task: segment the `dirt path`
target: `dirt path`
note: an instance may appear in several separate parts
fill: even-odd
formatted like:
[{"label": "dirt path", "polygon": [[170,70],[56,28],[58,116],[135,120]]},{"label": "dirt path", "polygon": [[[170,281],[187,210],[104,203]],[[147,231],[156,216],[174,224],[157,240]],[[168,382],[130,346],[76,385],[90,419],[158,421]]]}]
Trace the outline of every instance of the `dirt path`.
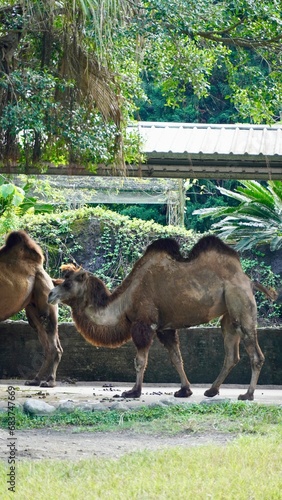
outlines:
[{"label": "dirt path", "polygon": [[[189,447],[211,443],[223,445],[234,439],[234,435],[219,433],[212,429],[208,433],[194,434],[182,433],[175,436],[142,434],[131,431],[122,430],[118,432],[79,432],[72,427],[57,431],[50,429],[38,429],[16,432],[17,460],[29,459],[33,460],[46,459],[62,459],[77,460],[93,457],[117,458],[127,453],[144,450],[154,450],[166,447],[180,446]],[[131,387],[127,384],[106,384],[102,382],[81,382],[74,385],[60,383],[53,389],[43,389],[35,387],[25,386],[22,381],[15,380],[0,382],[0,407],[7,408],[8,386],[15,386],[16,403],[22,405],[29,398],[42,399],[49,404],[57,406],[63,401],[72,401],[76,404],[84,402],[89,404],[96,403],[103,403],[105,409],[121,399],[116,399],[126,387]],[[156,385],[144,384],[144,390],[141,397],[137,400],[121,400],[130,408],[137,408],[144,405],[159,404],[165,399],[174,400],[173,394],[179,387],[174,384],[169,385],[160,384]],[[265,404],[282,404],[282,386],[261,387],[256,390],[255,402]],[[237,401],[238,394],[242,393],[242,388],[231,386],[223,386],[221,390],[221,396],[213,398],[214,402],[221,398],[225,398],[231,401]],[[0,428],[0,460],[7,460],[8,454],[8,431]],[[193,396],[188,400],[192,403],[201,403],[204,398],[203,394],[207,386],[198,385],[197,387],[193,386]],[[182,402],[177,400],[178,404]]]},{"label": "dirt path", "polygon": [[[63,459],[76,460],[98,457],[111,458],[117,458],[127,453],[145,450],[155,450],[163,448],[179,446],[184,447],[198,446],[210,443],[224,445],[233,438],[229,435],[215,433],[195,435],[168,436],[141,434],[130,431],[112,432],[108,433],[100,432],[96,433],[86,432],[75,432],[71,429],[67,429],[58,431],[43,429],[25,431],[17,431],[16,438],[17,460]],[[8,434],[6,431],[0,430],[0,440],[3,444],[7,443]],[[7,449],[1,445],[0,450],[0,460],[7,460]]]}]

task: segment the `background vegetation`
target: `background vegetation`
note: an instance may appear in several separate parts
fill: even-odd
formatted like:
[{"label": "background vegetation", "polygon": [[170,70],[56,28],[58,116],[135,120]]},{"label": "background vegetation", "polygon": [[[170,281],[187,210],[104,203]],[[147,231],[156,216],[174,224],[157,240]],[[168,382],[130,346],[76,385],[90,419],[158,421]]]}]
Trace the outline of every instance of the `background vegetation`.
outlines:
[{"label": "background vegetation", "polygon": [[33,0],[0,0],[0,117],[0,161],[4,166],[15,165],[22,170],[32,165],[42,169],[48,163],[74,166],[83,165],[94,171],[97,162],[111,163],[116,168],[123,168],[124,161],[131,161],[137,158],[136,138],[126,136],[126,123],[134,118],[143,119],[228,123],[247,121],[253,123],[274,123],[280,119],[282,91],[281,76],[281,1],[224,0],[218,3],[211,0],[137,0],[133,2],[126,0],[64,0],[60,2]]}]

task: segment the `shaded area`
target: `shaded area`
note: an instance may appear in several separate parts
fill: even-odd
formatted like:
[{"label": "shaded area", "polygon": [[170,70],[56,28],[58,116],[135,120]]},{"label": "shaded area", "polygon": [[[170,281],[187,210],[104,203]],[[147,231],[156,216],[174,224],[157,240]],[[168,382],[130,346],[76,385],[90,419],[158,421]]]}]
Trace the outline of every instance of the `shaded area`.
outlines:
[{"label": "shaded area", "polygon": [[[61,323],[59,327],[59,333],[64,352],[58,370],[58,380],[71,379],[83,381],[111,381],[134,382],[135,378],[134,360],[135,354],[135,347],[131,341],[117,349],[103,348],[97,348],[87,343],[77,332],[72,323]],[[17,322],[8,321],[0,323],[0,379],[19,377],[23,379],[31,379],[42,362],[42,350],[37,337],[26,322]],[[180,340],[185,369],[191,384],[210,384],[216,377],[223,362],[224,354],[222,335],[219,328],[200,327],[180,331]],[[266,359],[259,380],[259,384],[270,385],[280,385],[282,378],[282,336],[281,328],[258,328],[258,334],[259,342]],[[149,352],[149,360],[144,381],[148,383],[179,383],[178,376],[174,369],[171,365],[166,351],[156,338]],[[248,357],[241,345],[241,360],[224,382],[230,384],[248,384],[251,370]]]}]

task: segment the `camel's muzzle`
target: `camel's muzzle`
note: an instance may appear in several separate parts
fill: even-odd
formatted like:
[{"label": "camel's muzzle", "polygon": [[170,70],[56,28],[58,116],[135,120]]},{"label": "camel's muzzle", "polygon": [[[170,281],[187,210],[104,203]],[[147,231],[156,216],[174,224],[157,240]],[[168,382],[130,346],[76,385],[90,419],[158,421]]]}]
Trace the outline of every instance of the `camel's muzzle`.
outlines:
[{"label": "camel's muzzle", "polygon": [[55,305],[58,304],[59,300],[56,293],[55,289],[51,290],[51,291],[48,296],[48,303],[51,304]]}]

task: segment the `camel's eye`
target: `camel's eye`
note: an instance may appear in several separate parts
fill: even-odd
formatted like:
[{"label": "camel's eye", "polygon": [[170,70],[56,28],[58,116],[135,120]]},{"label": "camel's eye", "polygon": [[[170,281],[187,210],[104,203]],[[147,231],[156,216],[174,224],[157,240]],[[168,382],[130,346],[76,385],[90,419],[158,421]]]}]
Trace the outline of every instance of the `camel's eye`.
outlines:
[{"label": "camel's eye", "polygon": [[65,281],[63,285],[64,288],[68,290],[71,288],[71,282],[69,281]]},{"label": "camel's eye", "polygon": [[85,279],[85,273],[82,272],[82,273],[77,274],[76,279],[76,281],[81,282]]}]

